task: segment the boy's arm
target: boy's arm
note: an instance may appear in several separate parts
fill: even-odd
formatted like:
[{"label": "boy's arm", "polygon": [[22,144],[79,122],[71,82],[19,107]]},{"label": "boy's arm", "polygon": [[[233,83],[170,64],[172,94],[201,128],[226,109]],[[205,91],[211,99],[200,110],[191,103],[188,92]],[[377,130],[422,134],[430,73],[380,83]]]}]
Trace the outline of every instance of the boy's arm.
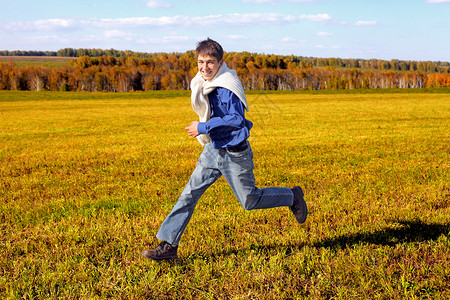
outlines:
[{"label": "boy's arm", "polygon": [[223,104],[226,106],[227,112],[224,116],[220,117],[214,117],[206,122],[198,122],[197,129],[199,134],[207,134],[214,129],[221,128],[221,130],[233,130],[237,128],[242,128],[245,126],[244,115],[244,109],[243,105],[241,101],[235,94],[228,90],[226,91],[221,99]]}]

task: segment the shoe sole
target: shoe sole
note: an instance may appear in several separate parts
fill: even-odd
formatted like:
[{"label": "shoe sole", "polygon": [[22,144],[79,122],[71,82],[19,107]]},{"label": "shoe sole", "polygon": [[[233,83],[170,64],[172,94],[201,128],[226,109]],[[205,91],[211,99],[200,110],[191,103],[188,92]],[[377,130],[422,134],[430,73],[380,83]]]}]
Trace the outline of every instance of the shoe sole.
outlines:
[{"label": "shoe sole", "polygon": [[304,199],[304,194],[302,189],[298,186],[297,186],[292,189],[294,194],[294,200],[297,196],[299,199],[299,203],[301,211],[305,213],[304,214],[300,219],[294,214],[298,223],[301,224],[302,224],[306,221],[307,217],[307,207],[306,203]]},{"label": "shoe sole", "polygon": [[141,255],[148,259],[155,261],[166,261],[177,260],[178,258],[178,256],[174,257],[166,257],[162,258],[156,257],[152,257],[148,255],[147,255],[143,252],[142,251]]}]

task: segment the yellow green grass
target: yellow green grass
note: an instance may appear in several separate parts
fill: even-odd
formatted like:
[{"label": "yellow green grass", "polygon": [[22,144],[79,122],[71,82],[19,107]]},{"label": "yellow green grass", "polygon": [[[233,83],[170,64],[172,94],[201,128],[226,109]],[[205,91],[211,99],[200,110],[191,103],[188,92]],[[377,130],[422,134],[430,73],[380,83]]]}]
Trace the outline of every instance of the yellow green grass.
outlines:
[{"label": "yellow green grass", "polygon": [[0,297],[34,299],[50,298],[81,299],[101,298],[136,299],[171,298],[226,299],[441,299],[450,298],[450,175],[450,96],[449,92],[423,93],[377,93],[363,94],[331,93],[249,94],[250,111],[246,116],[255,123],[250,140],[255,156],[255,173],[258,187],[302,185],[311,214],[304,225],[298,225],[287,208],[245,212],[224,180],[219,180],[202,198],[180,244],[180,261],[156,263],[140,257],[141,250],[157,244],[154,236],[185,185],[201,151],[201,147],[196,140],[189,138],[183,128],[197,118],[190,106],[189,94],[172,92],[115,94],[14,92],[1,91],[0,98]]},{"label": "yellow green grass", "polygon": [[69,66],[70,61],[75,58],[63,57],[41,56],[0,56],[0,63],[8,63],[12,60],[16,66],[35,66],[52,67],[56,67]]}]

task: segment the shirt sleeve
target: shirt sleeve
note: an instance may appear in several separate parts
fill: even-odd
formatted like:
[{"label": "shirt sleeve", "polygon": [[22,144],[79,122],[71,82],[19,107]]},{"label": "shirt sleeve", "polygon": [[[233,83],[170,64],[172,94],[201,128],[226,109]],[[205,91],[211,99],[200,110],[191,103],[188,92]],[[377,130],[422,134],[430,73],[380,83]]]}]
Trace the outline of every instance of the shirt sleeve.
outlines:
[{"label": "shirt sleeve", "polygon": [[242,128],[245,126],[244,112],[244,108],[242,103],[240,99],[234,93],[227,89],[222,88],[218,94],[218,99],[220,103],[220,108],[221,114],[212,118],[206,122],[200,122],[197,129],[200,134],[209,134],[212,130],[230,131]]}]

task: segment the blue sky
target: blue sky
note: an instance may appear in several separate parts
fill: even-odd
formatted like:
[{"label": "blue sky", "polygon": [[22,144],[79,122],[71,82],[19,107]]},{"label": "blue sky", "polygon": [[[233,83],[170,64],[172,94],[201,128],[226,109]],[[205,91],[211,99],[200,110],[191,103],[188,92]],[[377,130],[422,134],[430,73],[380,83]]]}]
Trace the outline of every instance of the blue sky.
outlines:
[{"label": "blue sky", "polygon": [[57,50],[63,48],[92,48],[126,50],[145,52],[182,52],[194,49],[197,41],[209,37],[221,43],[225,51],[245,51],[270,54],[322,57],[363,58],[414,60],[450,61],[450,0],[257,0],[208,1],[204,0],[84,0],[70,1],[50,0],[46,1],[16,0],[0,0],[0,50]]}]

